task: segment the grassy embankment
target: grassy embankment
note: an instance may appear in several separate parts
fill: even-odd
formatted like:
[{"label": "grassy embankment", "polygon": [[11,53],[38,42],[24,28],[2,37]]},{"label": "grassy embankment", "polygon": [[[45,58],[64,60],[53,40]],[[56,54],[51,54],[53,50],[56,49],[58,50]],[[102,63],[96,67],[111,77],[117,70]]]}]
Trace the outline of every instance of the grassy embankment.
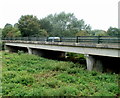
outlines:
[{"label": "grassy embankment", "polygon": [[71,62],[50,60],[40,57],[33,55],[17,53],[9,53],[3,52],[3,57],[2,76],[2,90],[3,96],[116,96],[117,93],[118,95],[118,75],[116,74],[101,73],[97,72],[94,71],[90,72],[86,70],[79,64],[75,64]]}]

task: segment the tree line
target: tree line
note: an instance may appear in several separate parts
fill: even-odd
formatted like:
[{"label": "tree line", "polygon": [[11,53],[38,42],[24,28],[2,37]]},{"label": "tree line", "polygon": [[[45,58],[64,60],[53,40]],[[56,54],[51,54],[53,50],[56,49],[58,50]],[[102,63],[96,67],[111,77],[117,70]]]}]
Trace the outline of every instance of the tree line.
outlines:
[{"label": "tree line", "polygon": [[51,14],[44,18],[40,19],[39,20],[36,16],[30,15],[22,15],[18,21],[18,22],[13,25],[7,23],[2,30],[1,28],[0,30],[2,33],[2,37],[43,37],[54,36],[65,37],[82,36],[116,36],[120,35],[120,29],[111,27],[109,27],[107,31],[103,30],[92,30],[92,28],[88,23],[87,25],[83,19],[80,19],[82,20],[77,19],[73,13],[68,13],[62,12],[58,14]]}]

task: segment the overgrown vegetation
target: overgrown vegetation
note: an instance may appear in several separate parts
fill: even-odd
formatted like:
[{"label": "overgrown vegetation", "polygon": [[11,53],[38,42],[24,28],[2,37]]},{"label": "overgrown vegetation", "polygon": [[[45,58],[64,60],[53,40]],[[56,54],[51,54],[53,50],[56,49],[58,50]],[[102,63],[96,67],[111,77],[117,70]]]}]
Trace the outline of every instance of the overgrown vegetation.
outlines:
[{"label": "overgrown vegetation", "polygon": [[75,63],[80,63],[84,65],[86,64],[86,62],[85,58],[83,54],[72,53],[68,52],[66,56],[68,57],[66,59],[69,61],[71,61]]},{"label": "overgrown vegetation", "polygon": [[118,87],[118,75],[116,74],[101,73],[93,71],[90,72],[86,70],[79,64],[75,64],[71,62],[61,61],[51,60],[40,57],[33,55],[25,54],[21,52],[15,53],[11,53],[3,52],[3,57],[2,76],[2,95],[5,96],[116,96],[120,91]]}]

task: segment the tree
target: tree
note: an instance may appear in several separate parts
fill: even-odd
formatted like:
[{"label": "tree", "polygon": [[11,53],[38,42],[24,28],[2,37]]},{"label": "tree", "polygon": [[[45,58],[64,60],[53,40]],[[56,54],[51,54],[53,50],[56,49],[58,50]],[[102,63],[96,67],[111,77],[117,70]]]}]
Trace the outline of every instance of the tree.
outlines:
[{"label": "tree", "polygon": [[0,40],[2,36],[2,29],[0,27]]},{"label": "tree", "polygon": [[76,33],[76,36],[89,36],[89,33],[85,30],[81,30],[80,32]]},{"label": "tree", "polygon": [[90,33],[90,35],[95,36],[107,36],[107,32],[103,30],[101,30],[95,29],[97,30],[92,30]]},{"label": "tree", "polygon": [[90,31],[88,30],[91,29],[89,25],[86,25],[83,19],[79,20],[75,17],[73,13],[67,13],[67,14],[64,12],[60,12],[62,13],[51,15],[53,14],[48,15],[46,18],[46,20],[48,20],[52,26],[52,30],[53,31],[49,32],[50,36],[75,36],[76,33],[82,30]]},{"label": "tree", "polygon": [[40,37],[48,37],[49,36],[46,30],[44,29],[40,29],[39,33],[38,33],[33,36],[37,37],[35,36]]},{"label": "tree", "polygon": [[2,31],[2,37],[7,37],[7,33],[11,31],[12,27],[12,25],[8,23],[4,26],[4,27]]},{"label": "tree", "polygon": [[120,29],[111,27],[107,30],[107,34],[110,36],[118,36],[119,35],[120,37]]},{"label": "tree", "polygon": [[15,23],[14,26],[16,28],[18,28],[18,23]]},{"label": "tree", "polygon": [[46,30],[46,32],[51,32],[53,27],[52,28],[52,24],[50,23],[51,22],[46,19],[48,18],[42,18],[44,19],[40,19],[40,28]]},{"label": "tree", "polygon": [[16,37],[21,36],[21,33],[18,28],[14,27],[10,24],[7,23],[4,27],[2,31],[2,37]]},{"label": "tree", "polygon": [[24,15],[26,16],[21,16],[21,17],[18,22],[18,27],[21,32],[21,33],[23,37],[30,36],[34,36],[38,34],[39,34],[40,30],[40,25],[39,21],[37,17],[32,15]]}]

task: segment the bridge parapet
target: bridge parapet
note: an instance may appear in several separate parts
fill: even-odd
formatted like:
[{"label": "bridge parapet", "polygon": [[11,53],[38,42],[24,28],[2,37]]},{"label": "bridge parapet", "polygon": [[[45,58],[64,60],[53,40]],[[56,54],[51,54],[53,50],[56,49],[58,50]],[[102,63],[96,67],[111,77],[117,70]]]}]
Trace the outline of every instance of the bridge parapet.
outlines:
[{"label": "bridge parapet", "polygon": [[[53,41],[62,42],[69,42],[80,43],[84,42],[82,43],[98,43],[96,44],[103,43],[120,43],[120,36],[78,36],[74,37],[56,37],[60,39],[57,40],[57,39]],[[48,39],[51,38],[57,38],[55,37],[7,37],[5,38],[1,38],[4,40],[15,40],[30,41],[52,41]]]},{"label": "bridge parapet", "polygon": [[80,47],[87,47],[100,48],[106,48],[110,49],[108,48],[113,49],[120,49],[120,44],[118,43],[114,44],[116,43],[109,43],[111,44],[103,43],[99,44],[95,43],[74,43],[70,42],[72,43],[68,42],[53,42],[39,41],[29,41],[15,40],[3,40],[3,42],[10,43],[20,43],[33,44],[38,44],[49,45],[53,45],[66,46]]}]

